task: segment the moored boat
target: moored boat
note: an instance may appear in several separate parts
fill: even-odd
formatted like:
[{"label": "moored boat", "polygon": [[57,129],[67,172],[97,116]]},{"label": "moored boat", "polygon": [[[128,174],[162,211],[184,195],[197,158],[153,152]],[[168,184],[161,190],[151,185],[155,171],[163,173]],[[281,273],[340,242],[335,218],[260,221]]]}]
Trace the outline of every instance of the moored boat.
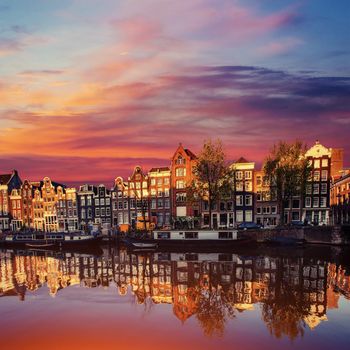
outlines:
[{"label": "moored boat", "polygon": [[160,230],[154,230],[151,238],[126,238],[121,241],[128,246],[137,247],[136,244],[144,245],[148,244],[149,245],[153,244],[158,248],[189,248],[193,249],[200,248],[230,248],[239,245],[254,242],[250,237],[241,236],[243,237],[238,237],[238,230]]},{"label": "moored boat", "polygon": [[153,249],[157,248],[158,244],[152,239],[146,239],[128,238],[124,238],[122,241],[124,244],[131,248],[143,249],[147,250],[148,249]]},{"label": "moored boat", "polygon": [[16,247],[39,248],[44,248],[48,249],[58,247],[75,247],[79,246],[92,245],[100,241],[103,237],[96,235],[91,235],[81,232],[64,233],[64,232],[21,232],[17,233],[8,233],[1,238],[0,244],[6,247]]}]

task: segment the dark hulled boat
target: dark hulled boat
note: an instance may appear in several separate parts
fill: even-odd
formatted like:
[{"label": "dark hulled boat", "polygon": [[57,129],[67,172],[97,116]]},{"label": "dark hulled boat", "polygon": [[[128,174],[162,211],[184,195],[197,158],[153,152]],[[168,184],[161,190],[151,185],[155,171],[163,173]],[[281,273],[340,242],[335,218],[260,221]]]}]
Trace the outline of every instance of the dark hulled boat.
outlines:
[{"label": "dark hulled boat", "polygon": [[66,233],[60,232],[50,232],[52,233],[44,232],[21,232],[17,233],[9,233],[4,235],[0,241],[0,245],[7,247],[16,247],[37,248],[50,249],[60,247],[73,247],[88,246],[93,245],[102,240],[102,236],[96,235],[90,235],[85,233],[79,232]]}]

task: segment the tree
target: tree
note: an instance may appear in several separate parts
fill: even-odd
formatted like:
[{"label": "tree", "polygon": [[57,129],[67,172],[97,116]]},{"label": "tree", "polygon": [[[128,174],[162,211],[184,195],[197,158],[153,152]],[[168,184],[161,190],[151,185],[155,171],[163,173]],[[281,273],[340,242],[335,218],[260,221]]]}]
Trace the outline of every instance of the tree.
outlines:
[{"label": "tree", "polygon": [[289,202],[293,196],[303,196],[307,182],[311,172],[311,168],[308,161],[305,156],[306,146],[301,141],[297,140],[293,143],[289,143],[281,141],[274,145],[269,155],[266,159],[264,165],[265,180],[269,181],[271,195],[277,199],[280,215],[280,224],[283,224],[284,214],[284,204]]},{"label": "tree", "polygon": [[202,150],[198,156],[196,165],[194,170],[195,180],[188,186],[187,195],[190,201],[201,199],[207,200],[209,212],[209,228],[212,229],[211,215],[212,215],[213,204],[221,198],[229,194],[232,187],[230,184],[232,178],[231,170],[227,163],[225,154],[222,142],[218,138],[215,142],[210,139],[205,141]]}]

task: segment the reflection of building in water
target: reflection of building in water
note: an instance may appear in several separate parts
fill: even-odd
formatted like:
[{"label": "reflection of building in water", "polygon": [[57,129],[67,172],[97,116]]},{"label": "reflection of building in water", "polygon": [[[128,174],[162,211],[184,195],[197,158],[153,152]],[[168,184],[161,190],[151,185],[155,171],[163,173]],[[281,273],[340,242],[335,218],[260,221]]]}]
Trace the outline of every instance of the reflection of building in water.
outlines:
[{"label": "reflection of building in water", "polygon": [[[18,295],[23,300],[27,290],[32,292],[44,286],[48,288],[50,295],[55,296],[60,289],[79,284],[86,288],[105,287],[115,284],[120,295],[133,294],[139,304],[150,301],[156,304],[172,304],[174,315],[184,323],[191,315],[205,321],[205,307],[210,308],[210,322],[218,322],[215,318],[233,310],[240,312],[253,309],[255,303],[261,305],[264,320],[269,328],[275,335],[286,334],[292,337],[298,335],[298,325],[304,321],[312,330],[322,321],[327,320],[326,312],[328,308],[337,308],[339,296],[350,297],[350,278],[342,266],[304,258],[258,257],[243,257],[233,254],[219,254],[216,261],[208,259],[200,260],[199,254],[182,254],[174,255],[163,253],[141,255],[129,254],[123,250],[115,254],[107,255],[98,258],[84,255],[66,254],[60,257],[48,256],[23,256],[0,252],[0,296]],[[287,312],[291,313],[285,317]]]}]

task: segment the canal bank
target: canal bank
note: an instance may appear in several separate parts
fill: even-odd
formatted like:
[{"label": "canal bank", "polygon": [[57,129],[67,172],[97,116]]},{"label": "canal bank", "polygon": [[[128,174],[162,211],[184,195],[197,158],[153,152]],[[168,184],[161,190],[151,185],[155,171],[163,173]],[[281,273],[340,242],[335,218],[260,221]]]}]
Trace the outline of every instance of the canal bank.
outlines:
[{"label": "canal bank", "polygon": [[244,236],[249,237],[258,243],[263,243],[279,238],[294,239],[302,241],[306,243],[313,244],[347,245],[350,245],[350,228],[346,226],[314,226],[312,227],[281,227],[269,229],[247,230],[238,232],[238,237]]}]

